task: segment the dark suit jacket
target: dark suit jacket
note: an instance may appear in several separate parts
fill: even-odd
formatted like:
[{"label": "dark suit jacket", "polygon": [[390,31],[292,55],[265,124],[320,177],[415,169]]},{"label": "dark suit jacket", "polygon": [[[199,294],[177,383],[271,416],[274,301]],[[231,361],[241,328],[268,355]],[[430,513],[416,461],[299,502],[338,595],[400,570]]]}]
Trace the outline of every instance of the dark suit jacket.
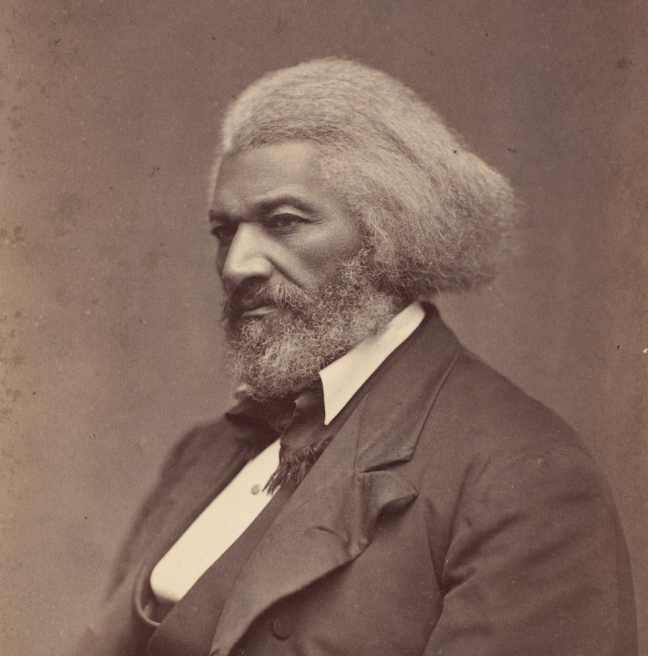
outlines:
[{"label": "dark suit jacket", "polygon": [[[554,413],[533,400],[462,348],[431,307],[423,324],[380,371],[375,383],[281,512],[254,553],[225,606],[213,640],[212,654],[220,656],[279,654],[377,656],[431,655],[456,656],[632,656],[637,653],[634,602],[626,547],[610,492],[603,476],[572,430]],[[243,451],[239,436],[223,421],[192,431],[173,452],[127,543],[105,613],[80,650],[86,656],[133,656],[145,653],[145,644],[135,625],[130,599],[137,577],[145,587],[149,569],[241,467]]]}]

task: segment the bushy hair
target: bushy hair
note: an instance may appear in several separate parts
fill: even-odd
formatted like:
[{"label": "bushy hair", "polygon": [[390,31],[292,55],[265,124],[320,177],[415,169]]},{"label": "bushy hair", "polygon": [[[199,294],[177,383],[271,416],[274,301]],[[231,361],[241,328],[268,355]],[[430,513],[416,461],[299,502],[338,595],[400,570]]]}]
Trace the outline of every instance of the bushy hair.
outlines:
[{"label": "bushy hair", "polygon": [[509,182],[472,153],[446,128],[436,112],[407,87],[386,74],[352,61],[329,58],[304,63],[268,74],[249,86],[230,106],[224,118],[219,153],[212,175],[213,185],[223,156],[255,147],[293,140],[309,140],[320,145],[323,180],[343,198],[349,211],[362,228],[384,283],[407,299],[430,296],[439,291],[458,291],[474,288],[492,278],[513,223],[516,204]]}]

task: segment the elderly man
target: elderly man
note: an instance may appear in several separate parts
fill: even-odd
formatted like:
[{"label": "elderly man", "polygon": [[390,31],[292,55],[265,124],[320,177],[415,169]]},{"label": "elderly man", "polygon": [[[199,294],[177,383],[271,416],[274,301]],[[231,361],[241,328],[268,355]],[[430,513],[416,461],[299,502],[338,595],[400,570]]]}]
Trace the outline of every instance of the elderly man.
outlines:
[{"label": "elderly man", "polygon": [[125,546],[102,617],[86,636],[80,654],[117,656],[420,655],[468,656],[539,655],[631,656],[636,653],[633,595],[625,544],[607,484],[576,435],[559,418],[467,352],[444,325],[430,300],[439,291],[470,289],[491,278],[516,207],[508,183],[458,141],[414,93],[386,75],[352,62],[327,58],[269,74],[242,93],[225,116],[219,155],[214,168],[210,222],[217,244],[217,264],[226,295],[224,322],[238,384],[236,405],[219,421],[192,431],[172,453]]}]

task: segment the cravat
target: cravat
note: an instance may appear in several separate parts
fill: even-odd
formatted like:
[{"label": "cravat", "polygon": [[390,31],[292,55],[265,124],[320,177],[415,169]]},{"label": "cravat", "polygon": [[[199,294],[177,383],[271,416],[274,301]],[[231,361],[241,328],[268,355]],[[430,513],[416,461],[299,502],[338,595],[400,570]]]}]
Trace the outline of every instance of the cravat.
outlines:
[{"label": "cravat", "polygon": [[324,403],[321,382],[318,378],[315,383],[301,391],[296,396],[265,402],[257,401],[246,395],[242,395],[238,404],[226,414],[227,419],[242,429],[242,435],[250,446],[253,457],[279,438],[281,442],[279,466],[270,479],[266,487],[270,493],[288,482],[293,488],[298,486],[315,463],[330,441],[331,437],[331,429],[324,425]]}]

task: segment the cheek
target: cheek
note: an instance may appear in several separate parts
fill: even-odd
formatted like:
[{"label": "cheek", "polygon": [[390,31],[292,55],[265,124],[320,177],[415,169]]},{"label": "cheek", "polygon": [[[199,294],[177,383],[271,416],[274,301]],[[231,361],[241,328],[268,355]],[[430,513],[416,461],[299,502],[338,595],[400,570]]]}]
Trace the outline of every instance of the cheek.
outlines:
[{"label": "cheek", "polygon": [[330,220],[326,225],[313,226],[301,232],[275,252],[272,257],[273,263],[278,273],[282,274],[304,289],[316,290],[338,274],[342,264],[352,259],[361,251],[364,241],[357,227],[349,222],[346,216]]},{"label": "cheek", "polygon": [[332,223],[324,236],[319,241],[319,251],[323,258],[336,261],[349,259],[356,255],[362,248],[364,241],[363,237],[359,228],[346,217],[339,219]]},{"label": "cheek", "polygon": [[328,245],[312,252],[300,254],[299,263],[300,276],[303,282],[308,286],[320,287],[338,275],[343,264],[354,258],[359,252],[361,248],[360,244],[348,242]]}]

